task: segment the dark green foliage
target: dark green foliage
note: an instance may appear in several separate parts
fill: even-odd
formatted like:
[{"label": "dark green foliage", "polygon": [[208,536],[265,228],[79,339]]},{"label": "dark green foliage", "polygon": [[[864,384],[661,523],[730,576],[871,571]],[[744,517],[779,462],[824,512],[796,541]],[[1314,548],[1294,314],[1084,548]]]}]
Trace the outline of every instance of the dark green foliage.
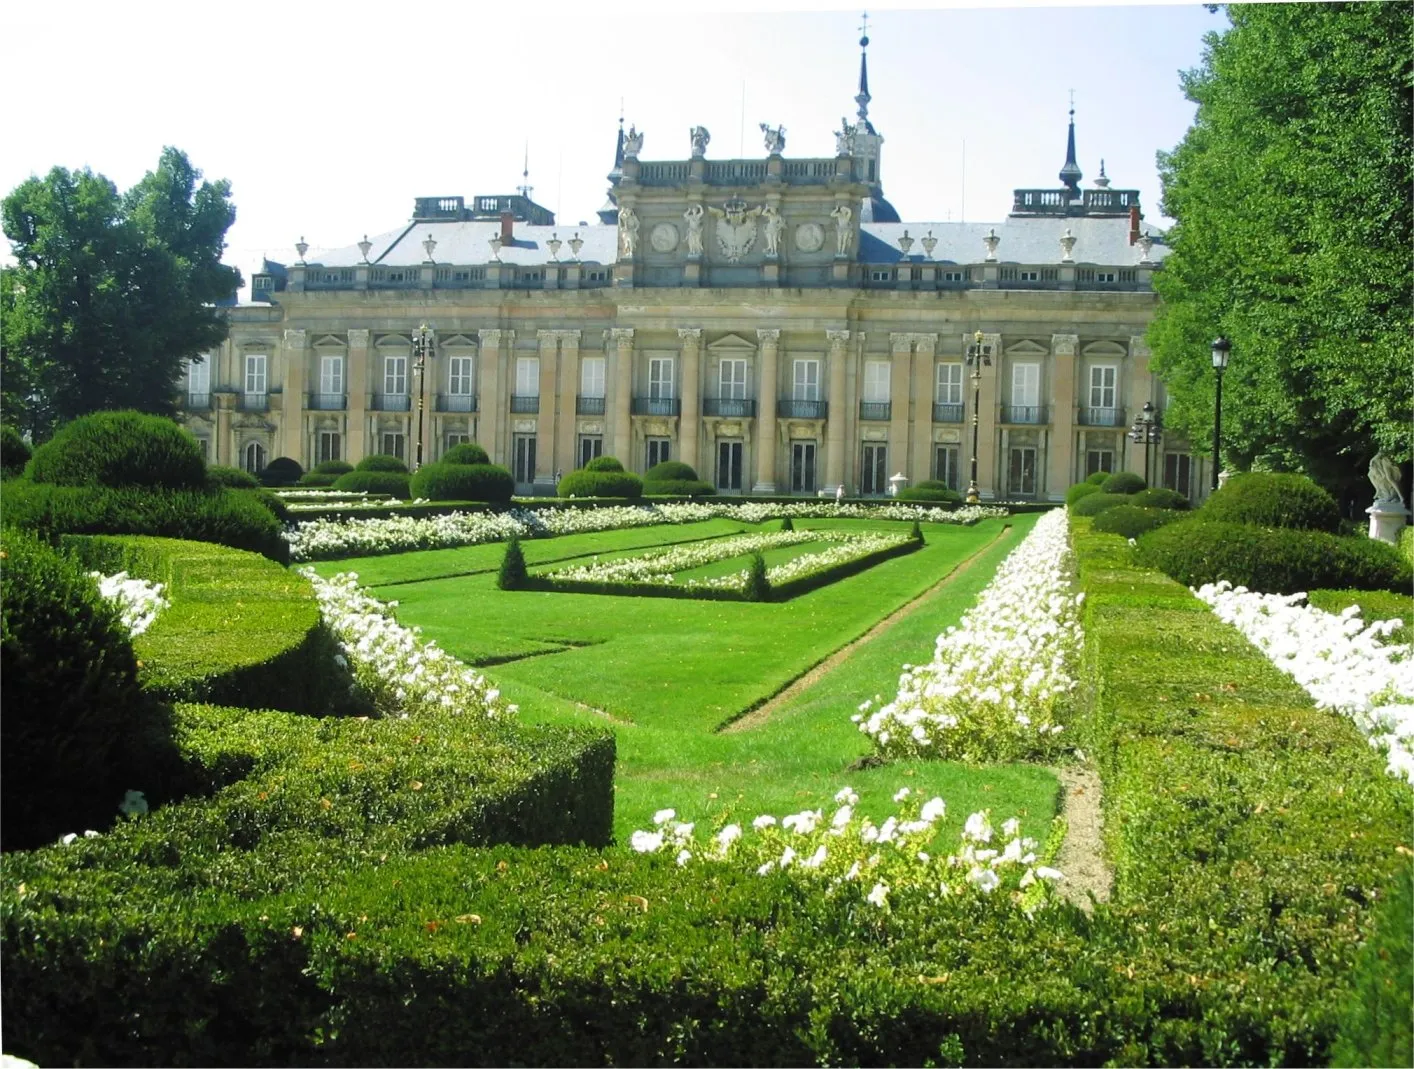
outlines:
[{"label": "dark green foliage", "polygon": [[295,521],[295,516],[282,498],[273,492],[262,487],[246,491],[247,495],[259,502],[271,512],[282,525],[287,525]]},{"label": "dark green foliage", "polygon": [[503,590],[516,590],[526,586],[527,570],[523,552],[519,538],[514,535],[507,542],[505,553],[498,574],[498,587]]},{"label": "dark green foliage", "polygon": [[583,470],[594,472],[621,472],[625,470],[621,462],[616,458],[606,455],[601,455],[590,460]]},{"label": "dark green foliage", "polygon": [[346,460],[327,460],[317,464],[311,471],[318,474],[330,474],[338,476],[355,470],[354,466]]},{"label": "dark green foliage", "polygon": [[751,555],[744,592],[745,600],[750,601],[769,601],[771,596],[771,587],[767,575],[767,570],[763,555],[758,551]]},{"label": "dark green foliage", "polygon": [[1400,531],[1398,545],[1400,550],[1406,559],[1414,566],[1414,526],[1407,526]]},{"label": "dark green foliage", "polygon": [[782,519],[780,529],[782,531],[792,531],[795,529],[793,519],[789,516],[787,516]]},{"label": "dark green foliage", "polygon": [[18,430],[10,424],[0,424],[0,474],[7,476],[19,474],[25,467],[32,455],[31,447],[23,438]]},{"label": "dark green foliage", "polygon": [[696,497],[713,496],[717,492],[711,483],[699,480],[651,480],[645,477],[643,484],[643,496],[677,496]]},{"label": "dark green foliage", "polygon": [[1085,479],[1085,483],[1099,487],[1109,478],[1111,473],[1103,471],[1099,471],[1092,474]]},{"label": "dark green foliage", "polygon": [[1082,498],[1100,492],[1100,487],[1094,482],[1081,482],[1068,488],[1065,499],[1067,506],[1074,505]]},{"label": "dark green foliage", "polygon": [[260,474],[260,482],[266,487],[288,487],[297,485],[304,473],[302,466],[292,458],[282,456],[271,460]]},{"label": "dark green foliage", "polygon": [[1341,537],[1318,531],[1257,527],[1244,524],[1211,522],[1199,514],[1150,532],[1138,541],[1139,560],[1190,587],[1224,579],[1264,593],[1288,594],[1319,588],[1408,591],[1414,579],[1410,566],[1392,545],[1364,537]]},{"label": "dark green foliage", "polygon": [[388,470],[356,470],[338,477],[332,485],[333,489],[345,491],[387,494],[400,499],[410,498],[410,478],[409,474]]},{"label": "dark green foliage", "polygon": [[309,471],[300,478],[298,485],[304,488],[331,488],[333,484],[343,473],[327,473],[315,471]]},{"label": "dark green foliage", "polygon": [[643,476],[645,482],[657,482],[680,481],[694,482],[698,481],[698,473],[688,464],[681,461],[668,460],[655,465],[648,469]]},{"label": "dark green foliage", "polygon": [[1214,521],[1337,532],[1340,524],[1339,510],[1332,496],[1306,476],[1291,474],[1247,473],[1233,476],[1207,499],[1201,510],[1204,518]]},{"label": "dark green foliage", "polygon": [[35,482],[69,486],[138,487],[195,490],[206,486],[206,467],[195,439],[169,419],[132,411],[92,413],[63,425],[51,440],[36,449],[26,473]]},{"label": "dark green foliage", "polygon": [[1132,503],[1130,495],[1124,494],[1110,494],[1101,492],[1083,496],[1068,508],[1072,516],[1095,516],[1107,509]]},{"label": "dark green foliage", "polygon": [[409,470],[406,463],[401,459],[395,456],[384,454],[370,454],[359,461],[353,470],[360,472],[385,472],[403,474],[408,474]]},{"label": "dark green foliage", "polygon": [[1187,510],[1191,508],[1191,503],[1186,497],[1176,491],[1165,488],[1151,488],[1139,491],[1133,495],[1132,504],[1139,507],[1175,510]]},{"label": "dark green foliage", "polygon": [[98,487],[62,487],[19,480],[6,486],[4,500],[5,522],[36,531],[49,540],[63,534],[143,534],[215,543],[256,552],[281,564],[288,563],[289,548],[282,535],[282,525],[269,508],[248,491],[224,489],[217,492],[148,491],[134,488],[114,490]]},{"label": "dark green foliage", "polygon": [[0,537],[0,637],[4,668],[0,675],[0,703],[4,709],[4,745],[0,752],[0,839],[5,850],[30,848],[69,832],[106,828],[117,816],[126,789],[151,789],[168,733],[164,710],[139,690],[137,659],[116,611],[99,594],[95,583],[74,564],[28,533],[6,527]]},{"label": "dark green foliage", "polygon": [[1308,591],[1308,604],[1325,611],[1338,614],[1351,605],[1358,605],[1362,619],[1368,622],[1393,619],[1402,621],[1402,626],[1385,639],[1386,643],[1409,643],[1414,640],[1414,598],[1409,591],[1402,592],[1343,590],[1324,589]]},{"label": "dark green foliage", "polygon": [[1361,950],[1354,972],[1354,987],[1332,1056],[1333,1066],[1389,1067],[1414,1065],[1414,869],[1407,862],[1399,868],[1376,915],[1372,936]]},{"label": "dark green foliage", "polygon": [[1146,482],[1141,476],[1130,472],[1117,472],[1107,477],[1100,485],[1101,492],[1107,494],[1121,494],[1130,495],[1146,489]]},{"label": "dark green foliage", "polygon": [[924,536],[919,521],[915,519],[911,527],[909,534],[909,538],[913,541],[920,543],[924,543]]},{"label": "dark green foliage", "polygon": [[474,441],[455,445],[444,453],[440,463],[449,464],[482,465],[490,465],[490,458],[486,450]]},{"label": "dark green foliage", "polygon": [[954,505],[962,503],[962,495],[946,486],[932,487],[919,484],[914,486],[906,487],[899,490],[896,499],[900,501],[928,504],[945,505]]},{"label": "dark green foliage", "polygon": [[[643,481],[634,473],[606,468],[595,469],[587,467],[565,475],[558,484],[557,493],[559,497],[594,498],[640,498],[643,493]],[[613,458],[599,457],[590,463],[601,460],[613,460]]]},{"label": "dark green foliage", "polygon": [[510,472],[499,466],[482,463],[444,461],[423,466],[412,477],[410,485],[410,497],[435,501],[509,502],[514,491],[514,481]]},{"label": "dark green foliage", "polygon": [[1101,512],[1094,517],[1093,529],[1098,532],[1118,534],[1128,538],[1136,538],[1149,531],[1181,518],[1181,514],[1175,510],[1159,508],[1143,508],[1130,504],[1122,504]]},{"label": "dark green foliage", "polygon": [[256,489],[260,487],[260,483],[254,475],[239,468],[223,465],[212,465],[207,468],[208,485],[214,488],[251,489]]}]

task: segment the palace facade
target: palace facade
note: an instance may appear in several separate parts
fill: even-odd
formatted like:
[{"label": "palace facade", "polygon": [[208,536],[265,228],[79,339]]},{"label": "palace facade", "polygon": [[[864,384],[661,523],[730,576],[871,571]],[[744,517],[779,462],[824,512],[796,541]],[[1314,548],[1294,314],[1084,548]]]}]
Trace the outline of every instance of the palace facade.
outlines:
[{"label": "palace facade", "polygon": [[1130,432],[1146,401],[1164,408],[1142,339],[1158,300],[1150,285],[1167,249],[1143,228],[1138,190],[1112,188],[1104,175],[1082,190],[1073,116],[1058,187],[1016,189],[1011,214],[996,224],[903,220],[882,194],[881,137],[868,119],[867,65],[862,57],[856,119],[838,131],[835,157],[787,158],[783,130],[764,127],[764,158],[711,160],[707,130],[693,128],[686,160],[642,160],[643,134],[620,127],[608,199],[596,225],[564,226],[527,195],[418,197],[409,222],[308,262],[268,264],[253,280],[253,300],[229,309],[229,340],[187,370],[183,418],[213,461],[257,470],[281,454],[304,465],[383,452],[429,463],[459,441],[477,441],[513,472],[520,493],[551,493],[558,474],[607,453],[639,472],[664,459],[684,460],[726,494],[884,494],[891,476],[969,486],[975,420],[977,480],[983,499],[1052,499],[1095,470],[1152,470],[1152,480],[1198,498],[1208,480],[1186,446],[1150,431],[1147,448]]}]

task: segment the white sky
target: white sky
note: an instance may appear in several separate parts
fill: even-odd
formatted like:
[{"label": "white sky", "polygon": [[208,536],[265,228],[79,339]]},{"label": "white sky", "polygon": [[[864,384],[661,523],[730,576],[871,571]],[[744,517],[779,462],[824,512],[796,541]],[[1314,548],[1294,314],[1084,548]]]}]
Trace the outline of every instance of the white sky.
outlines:
[{"label": "white sky", "polygon": [[[0,193],[55,165],[99,170],[125,190],[155,165],[163,144],[179,146],[208,177],[230,179],[239,219],[228,233],[227,259],[248,277],[263,255],[289,263],[301,235],[315,249],[344,246],[407,221],[416,196],[508,193],[519,185],[527,141],[533,197],[569,226],[595,217],[605,198],[620,107],[645,136],[643,160],[687,158],[689,126],[705,125],[712,135],[708,158],[765,157],[758,122],[786,125],[786,157],[832,156],[841,116],[855,117],[860,9],[830,0],[773,0],[768,4],[626,0],[615,4],[422,0],[213,4],[186,0],[74,0],[12,7],[6,19],[5,82],[14,90],[0,128]],[[1078,159],[1088,188],[1103,158],[1115,187],[1140,189],[1147,219],[1163,227],[1154,152],[1175,146],[1191,122],[1194,108],[1180,94],[1178,72],[1200,63],[1203,33],[1226,28],[1227,19],[1193,4],[1054,6],[1041,1],[1030,6],[909,4],[869,10],[870,119],[885,139],[881,168],[885,193],[906,221],[1003,219],[1014,187],[1054,187],[1064,156],[1069,89],[1075,91]]]}]

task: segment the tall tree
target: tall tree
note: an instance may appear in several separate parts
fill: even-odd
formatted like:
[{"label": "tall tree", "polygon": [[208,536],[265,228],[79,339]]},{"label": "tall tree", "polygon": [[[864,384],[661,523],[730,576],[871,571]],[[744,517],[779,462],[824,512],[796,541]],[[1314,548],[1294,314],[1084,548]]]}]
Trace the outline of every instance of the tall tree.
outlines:
[{"label": "tall tree", "polygon": [[1177,223],[1170,233],[1171,252],[1154,284],[1164,300],[1149,333],[1153,362],[1172,396],[1168,425],[1199,443],[1210,441],[1215,395],[1208,343],[1220,333],[1233,341],[1223,395],[1223,460],[1242,469],[1255,463],[1306,471],[1333,488],[1369,498],[1364,465],[1377,450],[1408,460],[1414,407],[1414,345],[1411,341],[1411,6],[1403,1],[1343,4],[1240,4],[1227,7],[1231,29],[1207,36],[1202,66],[1183,75],[1183,90],[1198,106],[1194,124],[1173,153],[1159,153],[1164,209]]},{"label": "tall tree", "polygon": [[56,166],[45,178],[30,178],[6,197],[0,210],[17,264],[0,276],[0,403],[7,419],[44,436],[57,423],[94,410],[132,408],[168,416],[175,412],[175,389],[184,361],[211,348],[226,336],[226,322],[215,306],[239,288],[240,272],[220,263],[225,234],[236,218],[227,181],[203,182],[182,151],[164,148],[157,168],[121,197],[112,181],[87,169],[75,173]]}]

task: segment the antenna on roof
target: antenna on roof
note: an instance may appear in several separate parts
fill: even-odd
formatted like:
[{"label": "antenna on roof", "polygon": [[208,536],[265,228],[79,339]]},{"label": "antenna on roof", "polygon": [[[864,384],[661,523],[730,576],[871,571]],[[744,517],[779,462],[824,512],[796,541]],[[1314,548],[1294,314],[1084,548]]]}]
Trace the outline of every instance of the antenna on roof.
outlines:
[{"label": "antenna on roof", "polygon": [[528,139],[525,145],[525,152],[523,170],[523,179],[522,183],[518,188],[519,194],[529,200],[533,189],[528,180]]}]

